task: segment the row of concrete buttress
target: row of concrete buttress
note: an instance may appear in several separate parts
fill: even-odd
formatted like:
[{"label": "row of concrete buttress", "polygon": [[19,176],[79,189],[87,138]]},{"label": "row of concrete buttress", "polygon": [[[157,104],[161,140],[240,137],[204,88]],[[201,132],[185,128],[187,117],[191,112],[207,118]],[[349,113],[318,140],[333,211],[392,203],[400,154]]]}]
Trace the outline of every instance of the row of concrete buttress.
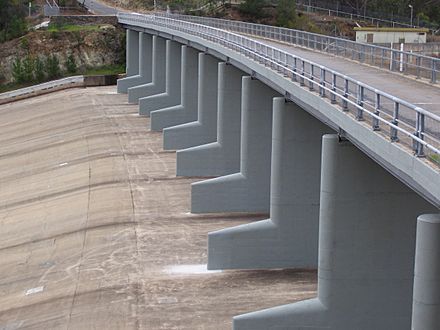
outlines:
[{"label": "row of concrete buttress", "polygon": [[[128,88],[128,93],[134,89],[143,92],[138,94],[141,114],[151,114],[152,129],[164,130],[164,148],[177,150],[177,175],[192,176],[219,176],[192,184],[192,213],[226,212],[270,212],[270,219],[211,233],[208,238],[208,269],[278,268],[318,268],[318,298],[234,317],[234,329],[330,329],[337,330],[396,329],[440,330],[440,218],[439,214],[419,216],[416,247],[416,219],[420,214],[438,211],[348,142],[331,133],[331,130],[293,103],[288,102],[272,89],[234,67],[193,49],[159,37],[139,33],[137,50],[139,56],[131,55],[127,46],[127,79],[142,76],[142,62],[144,58],[152,66],[150,82]],[[137,70],[133,70],[130,61],[138,62]],[[160,91],[150,89],[158,85],[162,87]],[[135,37],[126,37],[128,45]],[[149,55],[141,53],[150,49]]]}]

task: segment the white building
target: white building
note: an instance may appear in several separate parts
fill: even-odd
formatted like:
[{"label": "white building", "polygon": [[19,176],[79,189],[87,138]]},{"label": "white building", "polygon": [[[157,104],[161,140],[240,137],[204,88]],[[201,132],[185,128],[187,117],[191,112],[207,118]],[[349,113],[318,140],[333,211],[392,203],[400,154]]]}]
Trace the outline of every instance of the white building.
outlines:
[{"label": "white building", "polygon": [[356,33],[356,42],[363,43],[376,43],[380,44],[391,43],[426,43],[428,29],[420,28],[386,28],[364,27],[355,27],[354,30]]}]

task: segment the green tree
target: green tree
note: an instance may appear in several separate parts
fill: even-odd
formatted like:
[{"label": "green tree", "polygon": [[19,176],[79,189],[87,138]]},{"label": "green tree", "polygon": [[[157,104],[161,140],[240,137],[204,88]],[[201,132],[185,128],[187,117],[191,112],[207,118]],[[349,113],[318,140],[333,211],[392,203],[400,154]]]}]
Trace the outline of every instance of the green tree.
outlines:
[{"label": "green tree", "polygon": [[266,1],[264,0],[246,0],[244,3],[240,4],[239,8],[242,13],[249,16],[253,18],[260,18],[264,16],[264,14],[263,10],[265,5],[266,5]]},{"label": "green tree", "polygon": [[27,32],[27,24],[25,19],[26,15],[26,8],[24,0],[0,0],[0,43],[23,35]]},{"label": "green tree", "polygon": [[73,74],[77,72],[77,66],[73,54],[70,54],[67,58],[65,64],[68,73],[69,73]]},{"label": "green tree", "polygon": [[45,62],[47,77],[49,79],[53,79],[58,78],[61,74],[60,64],[58,59],[56,55],[51,55],[46,58],[46,64]]},{"label": "green tree", "polygon": [[35,79],[37,82],[42,82],[44,81],[46,77],[45,72],[45,68],[44,61],[39,57],[37,57],[35,61],[35,69],[34,73]]},{"label": "green tree", "polygon": [[30,82],[34,81],[34,74],[35,62],[33,58],[29,56],[27,56],[23,59],[22,63],[23,73],[23,78],[25,82]]},{"label": "green tree", "polygon": [[19,58],[16,58],[12,64],[12,74],[14,82],[19,83],[23,83],[24,81],[24,72],[22,62]]},{"label": "green tree", "polygon": [[277,22],[278,26],[280,26],[290,28],[294,28],[296,24],[296,5],[295,1],[289,0],[280,0],[278,1],[277,12]]}]

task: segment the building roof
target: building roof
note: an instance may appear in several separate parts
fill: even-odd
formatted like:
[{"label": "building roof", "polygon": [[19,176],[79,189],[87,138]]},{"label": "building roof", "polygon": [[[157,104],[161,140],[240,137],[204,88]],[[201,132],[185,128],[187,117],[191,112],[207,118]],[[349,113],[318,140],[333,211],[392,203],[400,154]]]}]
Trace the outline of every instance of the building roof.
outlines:
[{"label": "building roof", "polygon": [[424,28],[400,28],[384,27],[380,28],[376,27],[356,27],[355,26],[354,31],[361,31],[380,32],[423,32],[428,33],[430,29]]}]

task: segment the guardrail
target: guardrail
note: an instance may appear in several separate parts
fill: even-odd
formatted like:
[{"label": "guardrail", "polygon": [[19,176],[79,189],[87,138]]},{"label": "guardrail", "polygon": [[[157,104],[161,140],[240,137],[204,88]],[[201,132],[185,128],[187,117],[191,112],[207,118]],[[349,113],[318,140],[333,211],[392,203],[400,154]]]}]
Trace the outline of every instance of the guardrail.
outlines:
[{"label": "guardrail", "polygon": [[36,85],[31,86],[0,94],[0,104],[2,104],[36,95],[43,94],[54,91],[67,88],[74,87],[79,87],[84,85],[84,76],[74,76],[56,80],[47,82]]},{"label": "guardrail", "polygon": [[118,17],[119,23],[153,29],[160,27],[182,32],[223,46],[276,71],[291,81],[318,93],[322,97],[329,97],[332,104],[338,104],[343,111],[352,113],[357,121],[369,120],[372,130],[388,135],[392,142],[399,142],[411,147],[417,157],[428,155],[433,161],[440,162],[440,117],[421,108],[339,73],[320,65],[270,46],[258,41],[242,35],[209,26],[162,16],[119,13]]},{"label": "guardrail", "polygon": [[221,19],[185,15],[161,13],[154,13],[158,16],[171,18],[211,26],[217,28],[257,37],[258,38],[265,38],[303,47],[349,59],[356,61],[418,78],[422,78],[429,79],[431,83],[436,84],[440,74],[440,59],[428,56],[393,49],[381,46],[359,43],[345,39],[285,28],[266,25]]}]

